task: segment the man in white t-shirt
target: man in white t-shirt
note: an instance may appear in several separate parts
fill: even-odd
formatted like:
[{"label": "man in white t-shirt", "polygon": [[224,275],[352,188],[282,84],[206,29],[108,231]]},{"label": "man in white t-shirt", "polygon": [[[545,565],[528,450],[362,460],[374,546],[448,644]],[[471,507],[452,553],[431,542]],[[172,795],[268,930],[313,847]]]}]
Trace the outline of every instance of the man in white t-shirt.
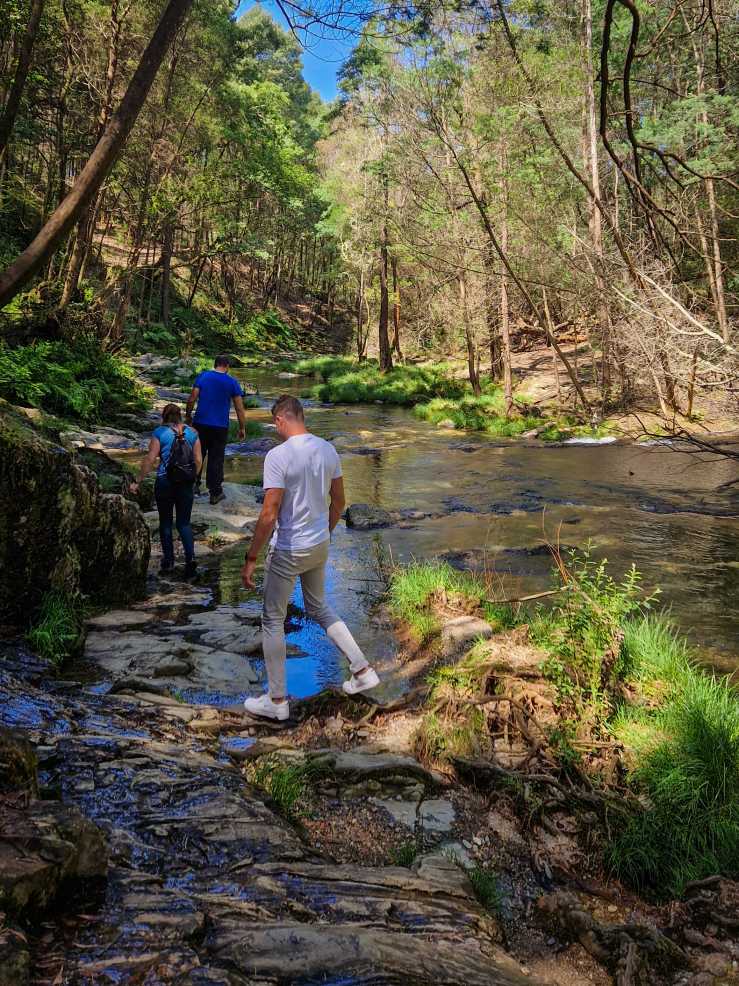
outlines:
[{"label": "man in white t-shirt", "polygon": [[282,395],[272,407],[273,421],[284,443],[268,452],[264,464],[264,504],[241,572],[244,587],[255,589],[254,574],[259,553],[265,544],[270,541],[265,567],[262,625],[263,646],[269,689],[261,698],[248,698],[243,705],[251,715],[283,720],[289,716],[285,674],[286,663],[285,618],[296,580],[300,576],[307,615],[320,624],[349,662],[352,675],[342,686],[347,694],[356,694],[376,687],[380,682],[347,627],[325,602],[325,572],[331,533],[337,525],[345,506],[342,472],[338,453],[330,443],[308,432],[301,402],[292,396]]}]

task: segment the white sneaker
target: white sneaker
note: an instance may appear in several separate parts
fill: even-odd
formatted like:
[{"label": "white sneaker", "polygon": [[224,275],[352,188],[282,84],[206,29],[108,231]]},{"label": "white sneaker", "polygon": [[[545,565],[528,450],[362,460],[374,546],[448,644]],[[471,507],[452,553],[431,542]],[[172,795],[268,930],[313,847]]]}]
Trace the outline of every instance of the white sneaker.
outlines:
[{"label": "white sneaker", "polygon": [[273,702],[268,693],[266,693],[257,698],[247,698],[244,702],[244,706],[247,713],[253,716],[267,718],[282,721],[289,719],[289,704],[287,700],[277,703]]},{"label": "white sneaker", "polygon": [[380,680],[377,674],[373,668],[369,667],[359,675],[352,674],[350,678],[343,682],[342,686],[345,693],[349,695],[353,695],[373,689],[380,684]]}]

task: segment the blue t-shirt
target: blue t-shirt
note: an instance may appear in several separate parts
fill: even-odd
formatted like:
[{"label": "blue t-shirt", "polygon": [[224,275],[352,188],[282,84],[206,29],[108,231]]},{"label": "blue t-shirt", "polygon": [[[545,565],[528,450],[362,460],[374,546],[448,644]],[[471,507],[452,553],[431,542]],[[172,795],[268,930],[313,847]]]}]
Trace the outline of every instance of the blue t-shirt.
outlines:
[{"label": "blue t-shirt", "polygon": [[[160,443],[160,463],[157,472],[158,477],[166,476],[166,470],[175,437],[175,432],[171,426],[167,425],[163,425],[156,428],[153,433],[153,437],[158,439]],[[185,425],[184,431],[185,439],[192,447],[198,439],[198,433],[192,428]]]},{"label": "blue t-shirt", "polygon": [[194,386],[200,390],[194,423],[218,427],[228,427],[231,401],[235,397],[243,397],[244,393],[238,381],[227,373],[220,372],[213,370],[207,370],[197,375]]}]

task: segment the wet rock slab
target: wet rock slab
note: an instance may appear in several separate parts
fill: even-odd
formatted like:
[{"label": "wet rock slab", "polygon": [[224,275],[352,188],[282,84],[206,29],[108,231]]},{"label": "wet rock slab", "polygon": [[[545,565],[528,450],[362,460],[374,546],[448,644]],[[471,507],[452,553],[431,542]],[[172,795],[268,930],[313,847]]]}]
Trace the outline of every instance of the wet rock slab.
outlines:
[{"label": "wet rock slab", "polygon": [[[103,901],[64,942],[64,982],[69,986],[147,983],[198,986],[326,982],[389,983],[512,986],[533,980],[520,978],[516,966],[496,949],[494,923],[480,911],[464,875],[447,860],[423,858],[414,870],[335,865],[319,857],[302,842],[297,830],[278,817],[244,781],[242,773],[166,717],[159,706],[143,707],[116,695],[102,696],[61,683],[48,700],[56,715],[75,725],[65,733],[36,729],[44,786],[58,791],[64,811],[105,833],[111,854]],[[407,758],[365,757],[373,774],[390,771],[417,782],[417,767]],[[4,688],[22,704],[37,701],[43,693],[6,672]],[[350,757],[334,764],[348,776],[359,777],[360,764]],[[6,721],[9,705],[1,703],[0,722]]]}]

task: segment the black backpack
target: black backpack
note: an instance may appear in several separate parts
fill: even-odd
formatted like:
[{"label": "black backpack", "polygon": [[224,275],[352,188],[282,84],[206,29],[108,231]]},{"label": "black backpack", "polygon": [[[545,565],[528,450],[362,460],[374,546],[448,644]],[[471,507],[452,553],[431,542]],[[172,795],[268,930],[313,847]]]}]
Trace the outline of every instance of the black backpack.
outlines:
[{"label": "black backpack", "polygon": [[183,484],[194,483],[197,475],[193,448],[185,437],[184,429],[180,432],[174,429],[174,439],[166,465],[166,476],[174,484]]}]

